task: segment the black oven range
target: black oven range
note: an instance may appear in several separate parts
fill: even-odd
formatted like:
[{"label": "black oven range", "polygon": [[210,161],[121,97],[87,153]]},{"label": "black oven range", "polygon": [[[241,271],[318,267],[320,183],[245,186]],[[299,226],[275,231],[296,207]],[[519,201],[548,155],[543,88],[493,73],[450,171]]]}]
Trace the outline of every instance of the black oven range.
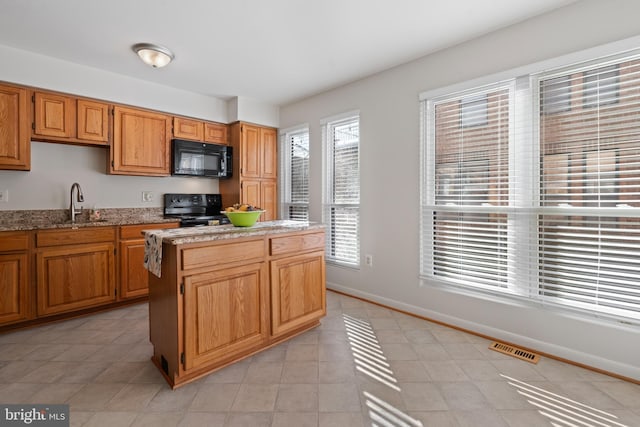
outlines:
[{"label": "black oven range", "polygon": [[191,227],[224,224],[228,224],[229,220],[226,216],[220,213],[222,210],[222,200],[220,194],[178,194],[168,193],[164,195],[164,217],[179,219],[181,227]]}]

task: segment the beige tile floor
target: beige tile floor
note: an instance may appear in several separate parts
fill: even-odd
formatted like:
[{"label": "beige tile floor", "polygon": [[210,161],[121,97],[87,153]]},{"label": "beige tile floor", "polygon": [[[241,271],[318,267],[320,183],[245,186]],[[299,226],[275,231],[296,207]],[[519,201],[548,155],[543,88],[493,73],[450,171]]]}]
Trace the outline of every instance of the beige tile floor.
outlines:
[{"label": "beige tile floor", "polygon": [[331,292],[327,296],[328,313],[321,326],[296,338],[172,392],[149,360],[152,350],[148,337],[147,304],[143,304],[44,326],[0,335],[0,403],[69,403],[72,426],[271,426],[275,427],[376,426],[512,426],[640,426],[640,386],[545,358],[535,365],[488,350],[487,340]]}]

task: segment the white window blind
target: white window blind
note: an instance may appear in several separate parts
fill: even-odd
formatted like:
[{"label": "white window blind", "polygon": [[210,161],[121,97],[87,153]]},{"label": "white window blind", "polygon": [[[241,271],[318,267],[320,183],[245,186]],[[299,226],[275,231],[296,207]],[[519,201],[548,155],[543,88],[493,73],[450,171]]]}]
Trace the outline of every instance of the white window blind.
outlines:
[{"label": "white window blind", "polygon": [[284,149],[280,150],[282,154],[281,192],[282,202],[281,212],[286,219],[305,221],[309,221],[309,131],[307,127],[281,133],[281,143]]},{"label": "white window blind", "polygon": [[446,284],[529,299],[563,309],[575,309],[601,316],[640,320],[640,55],[636,52],[515,78],[512,84],[499,84],[421,101],[424,117],[421,246],[421,276]]},{"label": "white window blind", "polygon": [[[561,78],[568,82],[569,103],[563,110],[546,112],[543,106],[540,116],[540,162],[541,166],[539,232],[539,296],[547,301],[628,317],[640,318],[640,218],[634,209],[640,207],[640,59],[628,58],[604,65],[597,64],[561,72]],[[540,103],[546,107],[555,96],[555,92],[548,82],[557,77],[557,73],[539,76]]]},{"label": "white window blind", "polygon": [[443,280],[464,283],[471,281],[478,287],[507,288],[508,271],[507,252],[508,239],[507,230],[507,215],[503,208],[509,205],[509,159],[511,86],[499,86],[433,100],[429,106],[432,129],[430,143],[432,150],[433,169],[432,182],[435,191],[430,195],[425,211],[431,222],[427,235],[433,246],[428,251],[427,269],[431,275]]},{"label": "white window blind", "polygon": [[360,192],[359,153],[360,138],[359,131],[359,117],[358,115],[327,122],[325,126],[326,168],[326,183],[325,200],[323,213],[324,221],[327,225],[326,252],[327,261],[353,266],[359,266],[359,214]]}]

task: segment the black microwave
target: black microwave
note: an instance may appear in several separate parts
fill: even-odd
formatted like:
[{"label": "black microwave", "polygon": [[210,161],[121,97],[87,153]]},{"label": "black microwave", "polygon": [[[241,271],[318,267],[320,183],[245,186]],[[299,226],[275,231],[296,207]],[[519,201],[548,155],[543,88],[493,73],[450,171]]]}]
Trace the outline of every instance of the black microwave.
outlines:
[{"label": "black microwave", "polygon": [[212,178],[228,178],[232,177],[232,147],[224,145],[197,142],[177,139],[172,139],[172,175],[181,176],[214,177]]}]

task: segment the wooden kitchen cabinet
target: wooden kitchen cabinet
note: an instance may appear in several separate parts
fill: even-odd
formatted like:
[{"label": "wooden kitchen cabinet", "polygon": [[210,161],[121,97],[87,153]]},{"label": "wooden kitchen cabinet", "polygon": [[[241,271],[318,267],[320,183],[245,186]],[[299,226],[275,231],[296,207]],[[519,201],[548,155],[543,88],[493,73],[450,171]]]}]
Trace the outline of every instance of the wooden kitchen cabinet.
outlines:
[{"label": "wooden kitchen cabinet", "polygon": [[76,110],[75,99],[69,96],[46,92],[40,92],[36,91],[33,96],[34,106],[34,136],[49,136],[65,138],[71,138],[75,137]]},{"label": "wooden kitchen cabinet", "polygon": [[36,91],[33,93],[34,111],[33,139],[40,140],[58,142],[77,143],[91,145],[109,145],[109,104],[97,101],[79,98],[68,95],[48,92]]},{"label": "wooden kitchen cabinet", "polygon": [[220,180],[219,187],[226,205],[231,205],[235,203],[246,203],[266,210],[259,220],[263,221],[276,220],[278,203],[277,192],[277,129],[239,122],[230,125],[230,143],[234,150],[234,176],[228,179]]},{"label": "wooden kitchen cabinet", "polygon": [[227,126],[223,124],[215,123],[180,117],[173,117],[173,135],[175,138],[191,140],[202,142],[228,145],[228,137]]},{"label": "wooden kitchen cabinet", "polygon": [[92,227],[90,228],[40,231],[36,233],[36,264],[37,314],[42,316],[78,310],[116,301],[115,278],[115,227]]},{"label": "wooden kitchen cabinet", "polygon": [[268,279],[266,263],[261,262],[241,266],[191,275],[184,277],[184,329],[185,333],[184,360],[184,371],[201,367],[231,358],[261,346],[269,338],[268,311]]},{"label": "wooden kitchen cabinet", "polygon": [[81,99],[77,99],[77,137],[79,140],[95,142],[98,145],[108,145],[109,141],[109,105],[101,102],[87,100]]},{"label": "wooden kitchen cabinet", "polygon": [[30,119],[28,93],[27,89],[9,85],[0,84],[0,169],[15,170],[30,170],[30,134],[29,123]]},{"label": "wooden kitchen cabinet", "polygon": [[5,325],[22,321],[29,319],[31,312],[29,302],[31,301],[29,283],[29,258],[28,253],[29,245],[27,232],[1,232],[0,237],[0,325]]},{"label": "wooden kitchen cabinet", "polygon": [[204,123],[198,120],[190,119],[179,117],[173,117],[173,135],[175,138],[192,140],[197,141],[204,141]]},{"label": "wooden kitchen cabinet", "polygon": [[324,233],[309,233],[270,239],[270,252],[273,258],[270,262],[271,318],[272,336],[278,336],[290,332],[326,314],[325,260],[324,255]]},{"label": "wooden kitchen cabinet", "polygon": [[120,269],[119,300],[146,296],[148,293],[148,271],[144,266],[145,242],[142,234],[142,230],[175,228],[179,227],[179,222],[174,223],[163,223],[132,225],[120,226],[120,232],[119,253]]},{"label": "wooden kitchen cabinet", "polygon": [[216,143],[225,145],[228,144],[228,132],[227,125],[216,123],[208,122],[204,122],[204,142]]},{"label": "wooden kitchen cabinet", "polygon": [[118,174],[152,176],[170,176],[170,154],[171,116],[146,110],[116,106],[114,110],[114,126],[113,143],[111,149],[111,161],[109,170],[110,174]]},{"label": "wooden kitchen cabinet", "polygon": [[[168,233],[163,240],[161,278],[149,273],[149,315],[150,339],[154,347],[153,361],[173,388],[183,385],[225,366],[317,326],[326,311],[324,243],[324,228],[314,225],[291,226],[275,221],[272,228],[268,223],[255,235],[250,237],[222,228],[211,230],[207,237],[194,231],[194,237],[199,236],[205,240],[191,240],[189,234],[178,236]],[[178,241],[170,241],[175,236]]]}]

